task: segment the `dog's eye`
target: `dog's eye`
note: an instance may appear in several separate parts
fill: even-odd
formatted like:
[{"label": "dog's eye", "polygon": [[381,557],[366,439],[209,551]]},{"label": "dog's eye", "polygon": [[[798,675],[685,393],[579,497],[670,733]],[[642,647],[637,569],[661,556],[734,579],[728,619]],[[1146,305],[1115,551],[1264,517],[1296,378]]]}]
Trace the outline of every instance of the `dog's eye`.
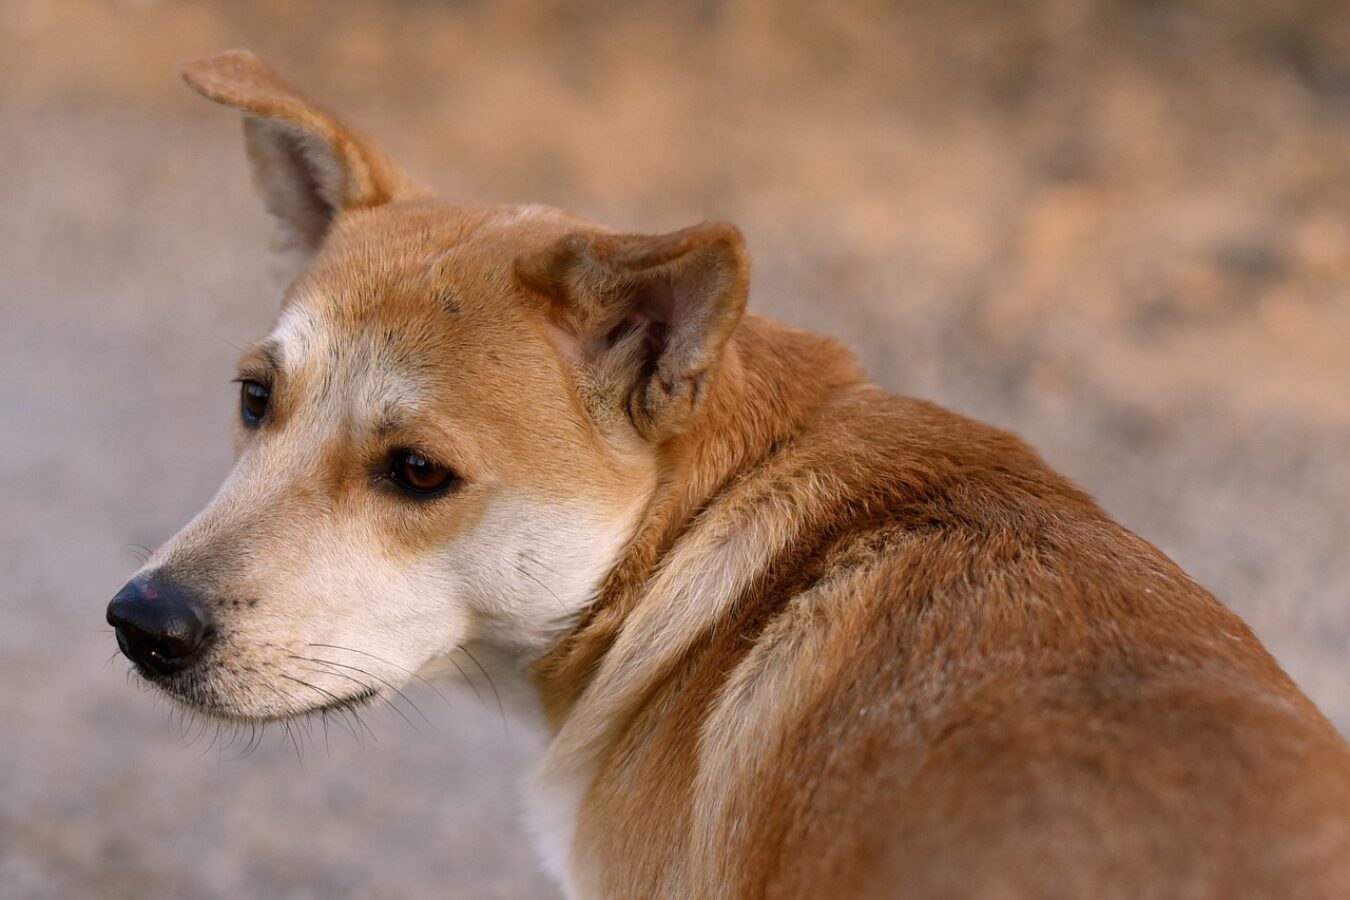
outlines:
[{"label": "dog's eye", "polygon": [[250,427],[256,427],[261,421],[266,412],[270,396],[269,389],[261,383],[250,380],[243,380],[241,384],[241,416],[245,424]]},{"label": "dog's eye", "polygon": [[409,492],[424,495],[441,493],[453,482],[455,475],[448,467],[434,461],[415,451],[409,450],[399,450],[392,455],[389,475],[398,484]]}]

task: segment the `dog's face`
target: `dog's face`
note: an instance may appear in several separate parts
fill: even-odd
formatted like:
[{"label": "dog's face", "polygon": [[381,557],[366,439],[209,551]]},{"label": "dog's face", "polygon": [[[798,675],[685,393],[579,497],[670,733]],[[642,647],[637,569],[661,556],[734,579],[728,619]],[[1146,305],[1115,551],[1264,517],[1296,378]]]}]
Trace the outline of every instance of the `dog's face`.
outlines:
[{"label": "dog's face", "polygon": [[576,619],[629,538],[657,478],[662,440],[687,426],[744,302],[745,267],[739,236],[722,225],[652,239],[613,235],[546,208],[460,207],[426,198],[360,137],[311,105],[250,55],[234,52],[185,68],[188,81],[208,96],[244,110],[255,182],[306,266],[286,294],[277,326],[240,361],[235,467],[210,505],[153,556],[108,608],[122,648],[144,674],[180,700],[228,718],[275,718],[351,703],[394,689],[420,667],[473,639],[529,655],[541,652]]},{"label": "dog's face", "polygon": [[217,633],[208,657],[183,680],[166,683],[196,702],[237,715],[284,713],[393,682],[469,637],[526,645],[544,640],[581,607],[626,537],[649,474],[641,454],[610,445],[571,396],[567,374],[496,248],[512,241],[512,226],[483,221],[460,224],[454,211],[433,204],[404,211],[392,206],[350,216],[291,292],[276,328],[241,359],[235,468],[211,505],[154,557],[149,576],[198,597]]}]

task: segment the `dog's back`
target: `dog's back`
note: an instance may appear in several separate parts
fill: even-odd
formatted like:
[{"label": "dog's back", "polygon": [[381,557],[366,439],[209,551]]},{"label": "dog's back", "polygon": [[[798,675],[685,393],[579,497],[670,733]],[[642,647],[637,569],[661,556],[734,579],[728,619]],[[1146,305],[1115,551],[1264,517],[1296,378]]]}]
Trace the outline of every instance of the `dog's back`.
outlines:
[{"label": "dog's back", "polygon": [[[588,704],[601,704],[610,737],[589,747],[595,780],[581,804],[573,861],[606,896],[1193,897],[1350,897],[1350,759],[1342,739],[1283,673],[1245,625],[1155,548],[1118,525],[1016,438],[923,403],[840,381],[772,434],[743,412],[711,426],[688,455],[705,465],[757,446],[765,455],[719,481],[689,526],[675,535],[635,609],[609,618],[604,604],[543,668],[545,685],[565,694],[570,662],[588,658],[598,683],[568,711],[585,722]],[[796,337],[751,320],[741,354],[792,357]],[[781,375],[802,396],[812,376],[805,370]],[[559,770],[577,760],[554,754]],[[817,367],[827,350],[806,354]]]}]

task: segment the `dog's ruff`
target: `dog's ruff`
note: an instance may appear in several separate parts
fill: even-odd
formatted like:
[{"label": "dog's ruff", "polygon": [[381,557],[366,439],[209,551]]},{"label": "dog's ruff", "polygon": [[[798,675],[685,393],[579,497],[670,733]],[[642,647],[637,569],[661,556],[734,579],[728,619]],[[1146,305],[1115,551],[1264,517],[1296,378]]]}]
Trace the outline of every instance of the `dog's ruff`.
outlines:
[{"label": "dog's ruff", "polygon": [[[269,386],[267,419],[239,429],[237,466],[211,505],[152,557],[140,578],[165,578],[203,600],[215,626],[210,650],[188,671],[155,680],[179,700],[235,720],[295,716],[370,689],[381,694],[472,644],[505,661],[537,700],[551,742],[527,792],[545,863],[572,897],[1350,898],[1350,750],[1237,618],[1154,547],[1122,528],[1013,436],[869,385],[838,344],[744,314],[749,271],[743,240],[731,225],[704,225],[657,237],[616,234],[553,209],[440,203],[406,177],[371,142],[316,106],[245,50],[184,65],[193,88],[243,112],[255,183],[302,269],[272,334],[245,354],[240,376]],[[386,459],[408,446],[459,473],[452,492],[420,500],[391,487]]]}]

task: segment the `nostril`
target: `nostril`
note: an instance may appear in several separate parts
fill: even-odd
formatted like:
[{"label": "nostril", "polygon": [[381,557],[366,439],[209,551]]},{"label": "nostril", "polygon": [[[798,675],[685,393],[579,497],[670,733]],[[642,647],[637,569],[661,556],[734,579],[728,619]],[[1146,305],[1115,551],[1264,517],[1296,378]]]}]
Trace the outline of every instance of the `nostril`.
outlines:
[{"label": "nostril", "polygon": [[214,634],[214,630],[201,604],[188,592],[174,585],[152,581],[132,581],[109,604],[106,615],[108,623],[114,627],[120,650],[143,670],[156,675],[168,675],[185,669],[197,659]]},{"label": "nostril", "polygon": [[170,640],[163,640],[151,635],[128,630],[126,638],[120,642],[125,652],[128,646],[132,649],[134,659],[162,673],[176,662],[190,656],[190,648],[186,648]]}]

